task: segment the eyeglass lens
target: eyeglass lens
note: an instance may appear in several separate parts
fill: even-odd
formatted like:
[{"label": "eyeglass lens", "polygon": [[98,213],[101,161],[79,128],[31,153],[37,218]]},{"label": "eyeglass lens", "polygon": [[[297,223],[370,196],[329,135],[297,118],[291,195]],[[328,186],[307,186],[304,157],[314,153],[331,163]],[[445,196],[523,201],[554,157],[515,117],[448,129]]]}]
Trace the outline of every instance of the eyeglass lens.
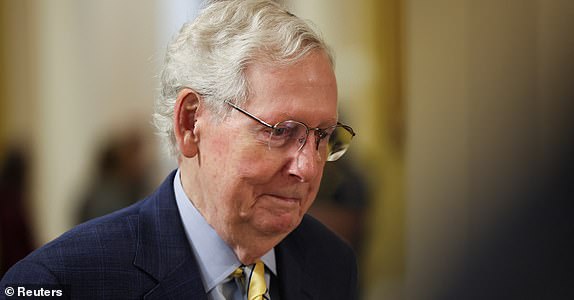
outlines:
[{"label": "eyeglass lens", "polygon": [[[347,150],[350,144],[353,134],[347,129],[341,125],[337,125],[323,130],[314,130],[317,144],[316,146],[318,151],[323,154],[327,161],[334,161],[340,158]],[[290,120],[276,124],[270,134],[268,143],[270,148],[290,147],[297,148],[297,151],[301,149],[305,143],[308,137],[307,126],[299,122]],[[327,136],[328,142],[322,142]]]}]

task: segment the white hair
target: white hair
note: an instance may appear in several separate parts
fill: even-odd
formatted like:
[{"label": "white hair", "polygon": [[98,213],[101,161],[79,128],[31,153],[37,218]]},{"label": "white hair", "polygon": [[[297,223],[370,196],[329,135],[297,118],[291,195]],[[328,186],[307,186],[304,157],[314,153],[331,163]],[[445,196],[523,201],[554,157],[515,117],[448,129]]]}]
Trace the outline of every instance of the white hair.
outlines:
[{"label": "white hair", "polygon": [[329,49],[320,36],[308,23],[292,14],[272,0],[226,0],[215,2],[207,6],[194,21],[185,23],[180,31],[168,45],[163,69],[161,73],[160,92],[154,115],[154,124],[165,141],[169,151],[174,155],[178,155],[173,125],[174,108],[178,92],[186,86],[202,96],[203,104],[222,118],[228,109],[223,101],[230,100],[241,106],[249,97],[249,86],[245,76],[245,68],[255,62],[282,65],[289,65],[302,58],[315,49],[320,49],[328,55],[333,67],[333,58]]}]

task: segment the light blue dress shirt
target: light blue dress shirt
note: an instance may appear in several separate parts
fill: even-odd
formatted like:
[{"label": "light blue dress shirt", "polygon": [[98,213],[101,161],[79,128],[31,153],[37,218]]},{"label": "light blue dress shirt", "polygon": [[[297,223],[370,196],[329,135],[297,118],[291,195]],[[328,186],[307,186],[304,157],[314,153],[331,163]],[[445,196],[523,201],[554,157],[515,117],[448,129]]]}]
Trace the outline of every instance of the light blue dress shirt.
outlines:
[{"label": "light blue dress shirt", "polygon": [[[246,299],[245,289],[240,280],[230,278],[229,275],[236,269],[242,265],[232,250],[219,236],[216,232],[213,227],[211,227],[189,199],[183,189],[180,177],[180,171],[178,170],[174,179],[174,188],[177,205],[187,238],[190,244],[199,266],[203,283],[208,299],[213,300],[229,299],[238,300]],[[269,269],[275,276],[277,273],[274,249],[272,249],[260,259],[265,263],[266,267],[265,278],[270,289],[270,278]]]}]

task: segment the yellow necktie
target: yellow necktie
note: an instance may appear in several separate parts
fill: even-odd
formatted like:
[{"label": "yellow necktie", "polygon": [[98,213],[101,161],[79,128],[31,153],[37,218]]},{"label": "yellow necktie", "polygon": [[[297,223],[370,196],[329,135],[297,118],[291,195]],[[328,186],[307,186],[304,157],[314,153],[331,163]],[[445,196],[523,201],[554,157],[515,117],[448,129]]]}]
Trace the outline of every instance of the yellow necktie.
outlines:
[{"label": "yellow necktie", "polygon": [[261,260],[257,260],[252,272],[251,277],[249,281],[248,300],[264,300],[263,296],[266,294],[267,288],[265,279],[264,274],[265,276],[265,269],[264,264]]},{"label": "yellow necktie", "polygon": [[[264,296],[267,292],[267,288],[265,278],[265,269],[264,264],[261,260],[257,260],[251,274],[250,278],[248,278],[249,282],[248,291],[248,300],[265,300]],[[238,278],[242,278],[244,273],[242,267],[238,267],[232,274],[233,277]]]}]

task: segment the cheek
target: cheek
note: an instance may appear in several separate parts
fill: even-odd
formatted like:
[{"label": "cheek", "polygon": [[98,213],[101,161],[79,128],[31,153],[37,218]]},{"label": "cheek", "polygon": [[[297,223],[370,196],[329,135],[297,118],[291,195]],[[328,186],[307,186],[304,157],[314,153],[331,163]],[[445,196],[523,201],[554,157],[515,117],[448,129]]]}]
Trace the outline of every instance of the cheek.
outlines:
[{"label": "cheek", "polygon": [[275,178],[277,173],[280,172],[281,168],[277,161],[273,159],[269,156],[268,149],[259,145],[247,144],[238,144],[233,147],[229,147],[224,151],[218,151],[219,161],[219,165],[216,165],[214,180],[218,183],[218,189],[226,189],[220,191],[225,194],[223,198],[228,199],[234,199],[229,205],[235,212],[242,211],[246,211],[254,204],[259,188],[266,185]]},{"label": "cheek", "polygon": [[251,185],[263,184],[270,181],[281,169],[281,164],[280,160],[274,159],[266,146],[260,145],[250,145],[237,150],[234,157],[234,168],[237,173],[236,175],[246,181]]}]

